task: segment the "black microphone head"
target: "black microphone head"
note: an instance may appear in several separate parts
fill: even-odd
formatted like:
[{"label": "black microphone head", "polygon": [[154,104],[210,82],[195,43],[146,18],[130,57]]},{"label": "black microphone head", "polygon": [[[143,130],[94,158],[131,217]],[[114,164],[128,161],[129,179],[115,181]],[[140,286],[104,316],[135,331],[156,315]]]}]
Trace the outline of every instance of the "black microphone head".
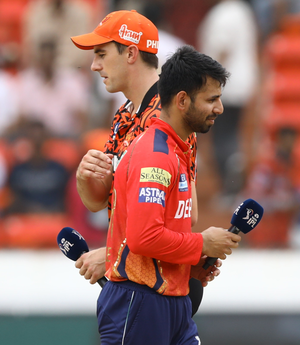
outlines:
[{"label": "black microphone head", "polygon": [[87,244],[85,240],[80,233],[79,233],[75,230],[69,227],[64,227],[59,233],[57,237],[57,242],[60,249],[65,256],[74,261],[75,261],[84,253],[89,251],[88,245]]},{"label": "black microphone head", "polygon": [[233,225],[245,234],[254,229],[258,224],[263,216],[264,210],[262,206],[252,199],[247,199],[238,206],[236,210],[235,210],[231,220],[231,224]]}]

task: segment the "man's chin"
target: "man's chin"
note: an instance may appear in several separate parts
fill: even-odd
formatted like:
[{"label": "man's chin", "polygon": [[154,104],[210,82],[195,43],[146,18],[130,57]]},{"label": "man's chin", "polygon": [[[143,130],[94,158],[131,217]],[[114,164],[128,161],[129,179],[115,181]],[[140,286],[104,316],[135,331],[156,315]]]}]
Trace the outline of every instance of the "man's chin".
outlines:
[{"label": "man's chin", "polygon": [[201,129],[200,133],[206,134],[205,133],[209,132],[209,131],[212,126],[208,126],[206,127]]}]

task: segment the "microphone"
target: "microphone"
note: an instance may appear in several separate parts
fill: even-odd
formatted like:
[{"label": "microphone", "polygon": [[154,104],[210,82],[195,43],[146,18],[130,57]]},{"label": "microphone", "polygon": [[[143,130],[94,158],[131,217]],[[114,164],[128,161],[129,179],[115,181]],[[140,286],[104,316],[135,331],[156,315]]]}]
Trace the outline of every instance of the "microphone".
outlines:
[{"label": "microphone", "polygon": [[[231,226],[228,230],[229,232],[237,234],[241,231],[246,234],[255,228],[258,224],[263,216],[264,210],[262,206],[252,199],[247,199],[238,206],[234,212],[231,221]],[[211,266],[213,266],[217,259],[217,258],[208,257],[204,263],[203,268],[206,269]]]},{"label": "microphone", "polygon": [[[64,227],[57,236],[57,242],[60,249],[65,256],[74,261],[75,261],[83,254],[89,251],[88,245],[83,237],[80,233],[73,229],[69,227]],[[98,280],[98,284],[103,288],[103,287],[108,280],[105,276]]]}]

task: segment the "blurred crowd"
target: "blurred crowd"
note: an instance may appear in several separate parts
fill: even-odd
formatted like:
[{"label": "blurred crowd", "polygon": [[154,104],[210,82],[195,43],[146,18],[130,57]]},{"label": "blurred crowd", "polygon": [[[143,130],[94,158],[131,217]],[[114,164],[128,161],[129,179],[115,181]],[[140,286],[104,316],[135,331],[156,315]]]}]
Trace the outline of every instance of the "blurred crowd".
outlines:
[{"label": "blurred crowd", "polygon": [[218,118],[209,135],[198,135],[198,167],[197,188],[199,204],[199,220],[195,231],[200,231],[211,225],[227,227],[232,213],[241,201],[252,197],[264,207],[264,216],[257,228],[243,238],[243,245],[252,248],[300,248],[300,1],[296,0],[118,0],[0,0],[0,248],[50,248],[56,246],[56,235],[63,226],[72,226],[83,235],[91,247],[102,246],[105,242],[108,223],[106,210],[92,214],[84,207],[76,191],[76,168],[83,155],[91,148],[102,150],[107,139],[114,113],[125,100],[123,94],[108,94],[99,75],[89,70],[94,52],[78,50],[72,43],[70,37],[92,31],[109,11],[124,9],[135,9],[149,18],[159,28],[160,46],[158,55],[160,67],[168,56],[183,44],[189,44],[220,62],[232,74],[223,94],[224,113]]}]

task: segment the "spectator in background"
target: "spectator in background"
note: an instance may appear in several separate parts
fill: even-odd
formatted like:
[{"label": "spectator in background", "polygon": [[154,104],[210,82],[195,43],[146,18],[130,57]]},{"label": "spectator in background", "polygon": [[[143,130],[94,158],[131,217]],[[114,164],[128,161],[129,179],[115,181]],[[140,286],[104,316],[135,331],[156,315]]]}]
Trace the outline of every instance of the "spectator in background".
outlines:
[{"label": "spectator in background", "polygon": [[199,26],[198,31],[198,49],[218,61],[231,73],[231,77],[222,95],[222,101],[224,105],[224,114],[219,117],[212,129],[212,142],[221,184],[221,200],[226,201],[225,206],[239,192],[243,184],[243,172],[244,158],[241,153],[240,142],[240,132],[241,120],[245,109],[253,97],[258,78],[257,43],[257,29],[253,12],[248,3],[242,0],[219,0],[208,12]]},{"label": "spectator in background", "polygon": [[[18,99],[17,94],[17,87],[18,89],[16,77],[7,72],[2,66],[0,61],[0,137],[4,135],[7,129],[11,126],[17,121],[19,113]],[[0,57],[1,60],[1,54]]]},{"label": "spectator in background", "polygon": [[[12,202],[9,207],[5,210],[5,214],[18,213],[61,213],[65,212],[65,192],[69,177],[69,173],[64,166],[57,162],[49,159],[43,153],[43,145],[49,134],[43,124],[37,121],[25,121],[11,139],[11,144],[17,151],[16,160],[11,169],[8,179],[8,187],[12,196],[11,198]],[[18,162],[18,158],[24,159]]]},{"label": "spectator in background", "polygon": [[[5,159],[2,154],[2,152],[0,152],[0,192],[6,182],[8,170],[7,172],[7,165]],[[0,213],[1,211],[1,203],[0,205]]]},{"label": "spectator in background", "polygon": [[[82,202],[76,187],[76,168],[72,174],[68,185],[66,197],[67,197],[67,211],[71,222],[74,226],[75,229],[80,229],[80,233],[84,237],[88,244],[90,249],[98,248],[106,245],[107,230],[109,225],[107,215],[107,209],[104,209],[97,212],[92,212],[87,209]],[[109,129],[96,128],[86,132],[82,137],[81,143],[82,151],[86,152],[91,149],[103,150],[110,132]]]},{"label": "spectator in background", "polygon": [[154,1],[146,3],[143,10],[143,14],[150,20],[151,20],[158,29],[159,35],[159,43],[158,52],[157,57],[158,55],[159,64],[158,73],[160,73],[161,67],[166,61],[168,57],[169,57],[180,47],[186,44],[182,39],[172,34],[171,30],[169,26],[164,18],[165,8],[165,4],[158,0],[159,1]]},{"label": "spectator in background", "polygon": [[257,19],[258,27],[259,25],[261,43],[264,44],[269,35],[278,30],[282,17],[288,14],[296,13],[300,12],[300,0],[250,0],[250,2],[253,7]]},{"label": "spectator in background", "polygon": [[299,153],[295,148],[296,141],[298,137],[297,131],[290,127],[281,127],[276,131],[275,136],[274,147],[269,150],[264,149],[264,154],[260,155],[249,176],[247,185],[244,194],[256,200],[264,206],[264,217],[259,225],[259,229],[248,234],[246,240],[251,247],[262,248],[288,248],[290,244],[290,231],[300,209],[300,179],[299,175],[300,167]]},{"label": "spectator in background", "polygon": [[196,47],[197,41],[197,28],[202,21],[207,12],[212,6],[211,0],[183,0],[162,0],[165,4],[164,20],[169,24],[172,29],[172,33],[182,39],[188,44]]},{"label": "spectator in background", "polygon": [[41,40],[47,37],[57,42],[57,59],[56,64],[60,67],[72,67],[76,68],[88,65],[87,55],[79,51],[73,52],[70,36],[90,30],[94,24],[92,21],[92,11],[88,3],[84,1],[60,0],[37,0],[30,3],[24,15],[23,29],[24,33],[23,41],[24,45],[24,53],[29,53],[25,58],[27,63],[39,53],[39,47]]},{"label": "spectator in background", "polygon": [[88,81],[81,72],[73,69],[63,68],[58,68],[55,63],[56,56],[56,42],[51,39],[45,39],[40,42],[35,67],[25,69],[20,73],[19,82],[19,89],[21,116],[28,119],[33,119],[41,121],[54,136],[79,137],[88,124],[88,96],[89,86]]}]

